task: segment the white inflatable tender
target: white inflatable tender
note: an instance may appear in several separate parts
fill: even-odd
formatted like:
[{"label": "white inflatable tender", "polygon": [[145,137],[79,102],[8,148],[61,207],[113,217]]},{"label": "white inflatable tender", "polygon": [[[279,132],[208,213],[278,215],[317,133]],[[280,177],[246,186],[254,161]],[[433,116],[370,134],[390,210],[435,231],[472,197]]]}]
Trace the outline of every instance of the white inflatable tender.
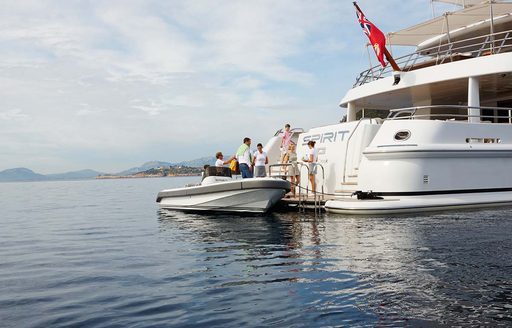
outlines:
[{"label": "white inflatable tender", "polygon": [[159,191],[156,202],[159,204],[161,208],[177,210],[192,211],[210,211],[233,212],[265,213],[281,199],[285,194],[291,190],[291,185],[289,181],[273,178],[234,179],[229,168],[215,167],[210,167],[205,170],[205,175],[200,185]]}]

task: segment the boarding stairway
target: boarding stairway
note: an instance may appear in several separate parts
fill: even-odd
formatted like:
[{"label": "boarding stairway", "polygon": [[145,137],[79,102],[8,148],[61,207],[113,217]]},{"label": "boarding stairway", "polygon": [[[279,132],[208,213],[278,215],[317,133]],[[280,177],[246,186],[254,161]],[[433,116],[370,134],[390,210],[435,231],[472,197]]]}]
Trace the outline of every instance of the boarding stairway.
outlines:
[{"label": "boarding stairway", "polygon": [[[316,176],[319,176],[321,179],[319,184],[317,179],[315,180],[316,184],[316,192],[314,192],[310,189],[309,178],[305,179],[306,184],[302,184],[303,179],[300,178],[304,176],[309,177],[310,171],[309,165],[307,163],[297,162],[299,169],[300,175],[299,180],[292,184],[292,188],[296,189],[295,197],[284,198],[283,201],[289,205],[296,205],[300,212],[306,212],[306,210],[312,209],[316,214],[321,212],[326,200],[328,200],[324,191],[325,177],[325,172],[324,167],[320,164],[316,162],[317,170]],[[268,172],[268,176],[272,177],[285,179],[289,178],[288,173],[288,168],[293,165],[290,163],[269,164]]]},{"label": "boarding stairway", "polygon": [[[329,167],[330,171],[326,172],[324,165],[329,166],[328,157],[320,158],[316,164],[318,168],[316,176],[316,193],[312,192],[309,179],[309,167],[308,163],[298,162],[300,174],[299,180],[296,184],[296,196],[284,198],[282,201],[290,205],[296,206],[301,211],[312,210],[319,213],[323,208],[323,206],[327,200],[342,197],[349,197],[358,190],[359,168],[361,162],[363,158],[363,152],[371,142],[380,128],[383,120],[379,118],[361,118],[354,126],[344,144],[338,149],[346,155],[341,159],[342,163],[341,172],[337,162],[337,168]],[[265,145],[264,149],[272,162],[268,166],[268,176],[291,180],[287,173],[290,163],[281,163],[281,154],[280,147],[282,131],[280,129],[270,141]],[[300,133],[305,132],[301,129],[293,129],[292,142],[297,143]],[[326,181],[326,173],[330,174],[330,181]]]},{"label": "boarding stairway", "polygon": [[[318,163],[319,171],[318,176],[322,176],[321,184],[317,184],[317,190],[320,192],[313,193],[309,185],[309,167],[307,163],[297,162],[299,168],[300,176],[305,178],[303,183],[303,179],[299,177],[299,181],[295,183],[296,193],[295,197],[284,198],[283,201],[288,205],[296,206],[302,212],[312,209],[319,214],[324,204],[324,186],[325,174],[323,166]],[[282,158],[281,143],[283,131],[281,128],[274,135],[264,146],[264,150],[271,162],[268,166],[268,176],[283,179],[290,179],[287,173],[289,167],[293,164],[287,163],[281,163]],[[305,133],[303,128],[295,128],[290,130],[292,143],[297,144],[301,133]]]},{"label": "boarding stairway", "polygon": [[363,151],[371,142],[380,128],[383,120],[379,118],[361,118],[348,137],[345,147],[345,156],[342,173],[342,181],[337,187],[334,192],[336,196],[345,197],[349,197],[358,190],[359,166],[363,158]]}]

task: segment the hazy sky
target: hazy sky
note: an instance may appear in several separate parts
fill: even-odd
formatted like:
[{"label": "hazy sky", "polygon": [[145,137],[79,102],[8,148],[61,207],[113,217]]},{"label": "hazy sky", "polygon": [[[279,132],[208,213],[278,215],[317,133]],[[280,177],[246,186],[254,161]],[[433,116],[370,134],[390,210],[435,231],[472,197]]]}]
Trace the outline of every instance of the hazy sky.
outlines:
[{"label": "hazy sky", "polygon": [[[106,172],[116,172],[150,160],[179,161],[212,155],[219,150],[232,154],[244,136],[251,136],[254,142],[265,142],[286,123],[303,128],[336,123],[345,112],[337,105],[358,74],[369,66],[365,46],[367,40],[357,22],[351,0],[192,0],[88,1],[0,0],[0,170],[16,167],[27,167],[41,173],[52,173],[89,168]],[[384,32],[392,32],[431,17],[429,0],[360,0],[359,4],[368,17]]]}]

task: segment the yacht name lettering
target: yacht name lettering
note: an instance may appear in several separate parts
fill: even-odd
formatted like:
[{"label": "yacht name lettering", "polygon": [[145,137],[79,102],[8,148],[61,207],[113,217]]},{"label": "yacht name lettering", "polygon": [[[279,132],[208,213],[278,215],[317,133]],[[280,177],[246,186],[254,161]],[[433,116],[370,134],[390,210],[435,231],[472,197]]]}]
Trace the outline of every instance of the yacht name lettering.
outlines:
[{"label": "yacht name lettering", "polygon": [[351,131],[347,130],[343,130],[341,131],[331,132],[327,132],[320,134],[316,134],[305,136],[303,140],[303,144],[307,144],[310,141],[314,141],[320,143],[342,141],[345,139],[345,135],[349,133]]}]

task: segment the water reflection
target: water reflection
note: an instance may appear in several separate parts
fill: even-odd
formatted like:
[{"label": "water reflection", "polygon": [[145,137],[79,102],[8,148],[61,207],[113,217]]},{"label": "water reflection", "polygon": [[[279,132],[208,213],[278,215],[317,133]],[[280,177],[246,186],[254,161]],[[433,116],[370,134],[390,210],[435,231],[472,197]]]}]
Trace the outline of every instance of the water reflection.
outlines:
[{"label": "water reflection", "polygon": [[321,245],[321,232],[324,228],[322,220],[308,215],[293,213],[289,213],[285,215],[273,214],[262,216],[250,216],[208,215],[174,212],[160,209],[159,214],[160,227],[162,231],[179,229],[187,235],[193,232],[198,240],[206,243],[217,242],[225,242],[242,243],[255,246],[260,245],[279,245],[291,249],[300,248],[305,244]]},{"label": "water reflection", "polygon": [[[323,251],[328,247],[322,239],[325,234],[324,219],[290,213],[256,217],[210,216],[167,212],[161,212],[159,221],[162,235],[173,243],[177,237],[172,231],[180,230],[180,240],[195,245],[191,251],[194,257],[205,269],[202,274],[207,291],[222,290],[222,299],[237,299],[236,304],[227,302],[226,306],[239,308],[240,294],[244,296],[244,300],[262,310],[268,311],[269,323],[278,322],[282,325],[296,325],[302,322],[317,322],[318,327],[324,325],[366,323],[373,322],[373,314],[358,308],[356,300],[363,295],[350,292],[359,289],[357,279],[351,272],[340,269],[341,265],[334,265],[339,258],[326,256]],[[334,290],[344,290],[346,293],[330,293]]]},{"label": "water reflection", "polygon": [[[155,213],[154,194],[173,183],[183,185],[185,180],[165,178],[113,181],[62,182],[0,185],[2,215],[0,219],[0,315],[1,327],[112,326],[238,327],[425,326],[512,326],[512,221],[510,209],[444,213],[426,216],[366,218],[326,215],[319,217],[294,213],[281,213],[260,217],[205,216],[175,212]],[[27,205],[27,185],[33,197]]]},{"label": "water reflection", "polygon": [[415,325],[460,324],[477,324],[510,322],[512,315],[509,307],[512,302],[512,266],[510,233],[512,226],[508,210],[488,210],[477,212],[461,212],[409,218],[405,217],[367,218],[326,215],[317,218],[293,213],[278,214],[262,217],[203,216],[190,214],[160,213],[160,225],[162,232],[178,229],[183,237],[207,254],[202,259],[208,266],[230,268],[222,273],[212,269],[221,280],[216,286],[235,286],[257,284],[285,285],[286,294],[295,296],[290,305],[305,304],[314,317],[324,323],[334,323],[341,319],[344,324],[371,323],[382,325],[411,324]]}]

